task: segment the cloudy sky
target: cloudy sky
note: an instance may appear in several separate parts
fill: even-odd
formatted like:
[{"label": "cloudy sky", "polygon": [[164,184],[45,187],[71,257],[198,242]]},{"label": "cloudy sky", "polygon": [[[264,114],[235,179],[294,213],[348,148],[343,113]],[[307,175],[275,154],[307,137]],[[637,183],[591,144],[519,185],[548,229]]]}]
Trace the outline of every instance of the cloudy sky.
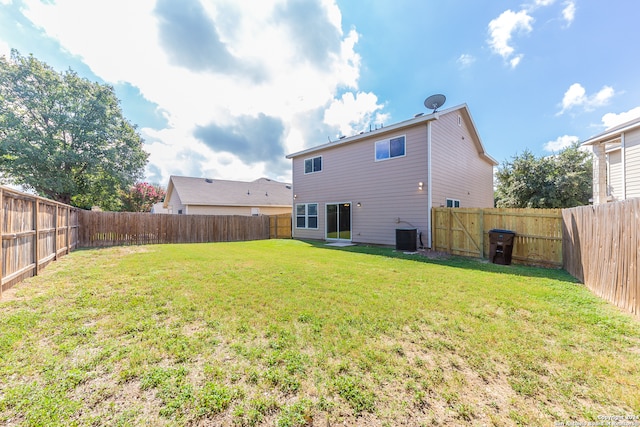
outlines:
[{"label": "cloudy sky", "polygon": [[291,178],[290,163],[284,155],[374,127],[397,123],[425,110],[423,99],[438,92],[448,97],[444,108],[467,103],[489,154],[501,163],[528,149],[538,156],[558,150],[575,140],[584,140],[608,127],[640,115],[640,58],[638,54],[640,3],[626,0],[534,0],[528,1],[420,0],[0,0],[0,56],[15,48],[23,55],[31,54],[60,71],[72,69],[88,79],[113,85],[127,118],[139,128],[151,157],[145,174],[148,181],[166,186],[170,174],[249,181],[263,176],[288,182]]}]

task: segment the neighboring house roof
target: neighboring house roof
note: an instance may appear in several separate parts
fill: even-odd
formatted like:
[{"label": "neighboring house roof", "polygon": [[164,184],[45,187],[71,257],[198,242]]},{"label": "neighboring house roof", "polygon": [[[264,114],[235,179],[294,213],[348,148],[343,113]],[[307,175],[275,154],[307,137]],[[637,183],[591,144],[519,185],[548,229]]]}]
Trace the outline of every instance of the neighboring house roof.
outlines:
[{"label": "neighboring house roof", "polygon": [[623,133],[639,127],[640,127],[640,117],[627,122],[611,128],[584,141],[581,145],[585,146],[588,145],[592,145],[615,138],[619,136]]},{"label": "neighboring house roof", "polygon": [[263,178],[248,182],[177,176],[171,176],[168,184],[166,197],[163,206],[168,207],[171,196],[175,190],[183,205],[218,206],[259,206],[286,207],[292,205],[292,192],[291,185]]},{"label": "neighboring house roof", "polygon": [[290,159],[304,155],[307,155],[327,149],[369,138],[377,134],[381,134],[438,119],[440,115],[443,115],[451,112],[458,111],[466,116],[471,125],[471,131],[475,137],[474,142],[480,156],[484,158],[495,166],[499,163],[487,153],[478,132],[474,121],[470,114],[467,104],[463,104],[437,112],[418,116],[408,120],[374,130],[349,137],[344,138],[307,149],[287,155],[286,158]]}]

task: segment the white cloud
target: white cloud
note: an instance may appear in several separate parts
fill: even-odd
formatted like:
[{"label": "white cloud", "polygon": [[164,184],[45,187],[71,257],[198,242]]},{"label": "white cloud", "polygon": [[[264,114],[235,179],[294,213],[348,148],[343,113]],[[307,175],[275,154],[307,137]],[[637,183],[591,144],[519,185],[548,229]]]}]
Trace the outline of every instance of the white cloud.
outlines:
[{"label": "white cloud", "polygon": [[535,0],[534,2],[534,6],[539,7],[543,7],[551,5],[556,2],[554,1],[556,0]]},{"label": "white cloud", "polygon": [[576,136],[563,135],[552,141],[548,141],[548,142],[544,144],[543,149],[550,152],[558,152],[578,141],[580,139]]},{"label": "white cloud", "polygon": [[511,68],[515,68],[518,66],[522,59],[524,55],[523,54],[519,54],[512,58],[509,62]]},{"label": "white cloud", "polygon": [[626,112],[621,113],[617,114],[613,113],[609,113],[605,114],[602,118],[602,122],[606,129],[608,129],[627,122],[640,117],[640,105]]},{"label": "white cloud", "polygon": [[515,61],[510,60],[515,50],[511,45],[511,39],[515,33],[530,33],[532,30],[532,22],[535,20],[524,9],[518,12],[514,12],[510,10],[505,10],[499,17],[492,20],[488,25],[490,34],[489,45],[493,51],[501,56],[510,63],[512,67],[517,66],[523,55],[519,55]]},{"label": "white cloud", "polygon": [[597,93],[591,96],[587,96],[586,91],[582,85],[578,83],[573,83],[565,93],[563,97],[561,111],[556,114],[560,115],[576,107],[580,107],[587,111],[591,111],[598,107],[606,105],[615,94],[613,87],[605,86]]},{"label": "white cloud", "polygon": [[[362,120],[373,117],[380,109],[375,95],[359,93],[360,57],[355,51],[359,36],[355,29],[343,34],[341,27],[341,13],[334,0],[295,4],[278,0],[263,1],[213,0],[184,0],[178,3],[167,0],[98,0],[90,2],[75,0],[59,0],[55,3],[25,0],[25,15],[70,53],[79,56],[97,76],[112,84],[127,82],[138,88],[144,97],[167,113],[169,129],[142,129],[150,155],[150,166],[167,181],[170,174],[197,174],[214,178],[237,179],[255,179],[262,175],[287,179],[290,172],[283,155],[324,141],[299,139],[309,135],[309,128],[325,132],[344,132],[362,125]],[[274,133],[263,144],[271,144],[270,158],[262,162],[228,152],[236,133],[252,122],[262,124]],[[320,112],[325,107],[340,109],[346,115],[340,119],[330,116],[324,124]],[[194,136],[197,129],[209,131],[206,142]],[[348,92],[336,100],[338,91],[353,91],[356,95]]]},{"label": "white cloud", "polygon": [[568,1],[564,3],[565,6],[562,12],[563,19],[566,21],[567,25],[571,25],[575,18],[576,7],[574,1]]},{"label": "white cloud", "polygon": [[382,105],[378,104],[378,100],[376,94],[358,92],[355,97],[352,92],[347,92],[339,99],[334,100],[324,113],[324,123],[328,125],[339,129],[341,135],[350,136],[358,133],[367,130],[368,125],[374,121],[377,123],[383,123],[389,116],[377,114],[374,116],[375,111],[382,109]]},{"label": "white cloud", "polygon": [[476,60],[476,59],[473,55],[467,54],[461,54],[456,61],[460,66],[462,68],[467,68],[471,66]]},{"label": "white cloud", "polygon": [[[520,63],[524,56],[522,53],[516,54],[512,42],[515,34],[529,34],[534,30],[532,25],[535,20],[533,14],[540,8],[552,6],[556,0],[532,0],[534,1],[522,6],[522,10],[515,12],[509,9],[505,11],[496,18],[491,21],[488,26],[489,34],[489,38],[488,43],[493,52],[501,56],[509,64],[511,68],[516,68]],[[565,0],[562,12],[562,16],[568,27],[574,21],[576,7],[574,0]]]}]

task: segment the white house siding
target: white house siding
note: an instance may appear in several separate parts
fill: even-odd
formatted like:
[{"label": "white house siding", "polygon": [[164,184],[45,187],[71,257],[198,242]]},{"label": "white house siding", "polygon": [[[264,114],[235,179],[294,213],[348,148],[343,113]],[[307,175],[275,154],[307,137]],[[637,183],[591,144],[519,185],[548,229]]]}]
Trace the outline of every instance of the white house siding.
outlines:
[{"label": "white house siding", "polygon": [[629,198],[640,197],[640,129],[637,129],[625,134],[625,163],[626,169],[625,173],[626,177],[626,197]]},{"label": "white house siding", "polygon": [[252,208],[259,208],[259,215],[268,215],[291,214],[291,206],[281,207],[269,207],[247,206],[215,206],[193,205],[188,205],[188,214],[193,215],[233,215],[252,216]]},{"label": "white house siding", "polygon": [[607,195],[612,197],[613,200],[620,200],[624,199],[622,181],[623,181],[622,166],[622,161],[621,150],[617,150],[608,153],[608,170]]},{"label": "white house siding", "polygon": [[[382,132],[365,139],[293,158],[294,208],[294,237],[299,238],[325,239],[325,204],[350,202],[352,215],[352,242],[395,245],[395,229],[411,227],[426,232],[427,222],[426,124],[422,123],[399,131]],[[405,156],[375,162],[375,141],[406,135]],[[318,230],[295,228],[295,205],[299,203],[318,203]],[[322,171],[304,175],[304,159],[322,155]],[[418,182],[424,182],[423,191],[418,188]]]},{"label": "white house siding", "polygon": [[186,214],[186,206],[182,202],[177,192],[173,190],[170,195],[166,195],[169,197],[169,204],[166,211],[170,214],[178,214],[181,210],[182,214]]},{"label": "white house siding", "polygon": [[[462,109],[442,116],[432,124],[432,183],[433,197],[432,202],[434,207],[446,206],[446,198],[460,200],[460,207],[493,207],[494,203],[493,186],[493,166],[491,162],[481,156],[471,133],[472,126],[469,118]],[[461,115],[461,126],[458,125],[458,115]]]}]

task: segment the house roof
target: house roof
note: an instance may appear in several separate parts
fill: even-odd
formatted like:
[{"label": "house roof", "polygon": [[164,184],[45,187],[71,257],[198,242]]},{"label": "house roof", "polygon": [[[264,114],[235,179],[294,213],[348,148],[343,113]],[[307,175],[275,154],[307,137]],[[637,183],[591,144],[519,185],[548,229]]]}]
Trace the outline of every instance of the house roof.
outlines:
[{"label": "house roof", "polygon": [[286,156],[289,159],[318,152],[322,150],[356,142],[361,140],[370,138],[372,136],[379,135],[430,121],[436,120],[441,116],[456,111],[463,113],[471,124],[471,130],[475,137],[474,140],[479,154],[495,166],[499,163],[487,153],[480,137],[478,133],[477,128],[469,111],[467,104],[463,104],[434,113],[421,115],[389,126],[382,127],[378,129],[333,141],[317,146],[306,149]]},{"label": "house roof", "polygon": [[167,207],[174,190],[178,195],[183,205],[216,206],[247,206],[258,207],[262,206],[277,207],[290,207],[292,203],[292,188],[290,184],[278,182],[267,178],[261,178],[248,182],[177,176],[170,176],[164,207]]},{"label": "house roof", "polygon": [[581,145],[585,146],[589,145],[593,145],[601,142],[616,138],[620,136],[625,132],[640,127],[640,117],[639,117],[627,122],[611,128],[584,141]]}]

